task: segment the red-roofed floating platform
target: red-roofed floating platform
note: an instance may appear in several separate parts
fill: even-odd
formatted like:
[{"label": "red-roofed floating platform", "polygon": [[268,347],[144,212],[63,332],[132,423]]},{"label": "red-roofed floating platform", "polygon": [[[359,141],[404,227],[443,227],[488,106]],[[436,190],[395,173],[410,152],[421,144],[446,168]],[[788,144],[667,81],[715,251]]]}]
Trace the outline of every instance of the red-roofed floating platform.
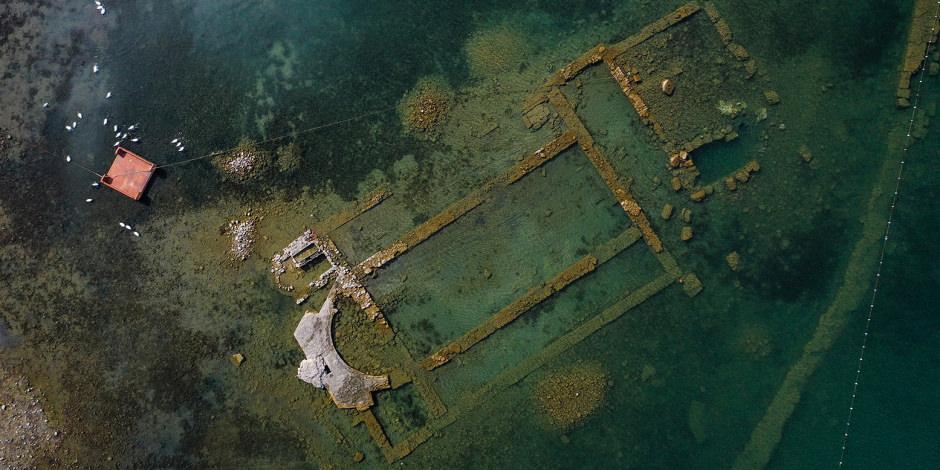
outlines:
[{"label": "red-roofed floating platform", "polygon": [[115,151],[115,158],[107,174],[99,180],[102,184],[134,200],[140,200],[146,188],[156,169],[156,165],[133,152],[122,147],[117,147]]}]

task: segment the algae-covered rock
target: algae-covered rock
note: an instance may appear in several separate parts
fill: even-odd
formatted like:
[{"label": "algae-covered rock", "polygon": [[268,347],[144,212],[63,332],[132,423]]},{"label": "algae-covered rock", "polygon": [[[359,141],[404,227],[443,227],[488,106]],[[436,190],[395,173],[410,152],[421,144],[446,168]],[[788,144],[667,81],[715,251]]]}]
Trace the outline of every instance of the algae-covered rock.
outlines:
[{"label": "algae-covered rock", "polygon": [[768,104],[773,105],[780,103],[780,97],[778,93],[773,90],[765,90],[764,93],[764,97]]},{"label": "algae-covered rock", "polygon": [[726,261],[729,266],[733,271],[737,271],[739,267],[740,261],[740,256],[737,251],[732,251],[725,257]]},{"label": "algae-covered rock", "polygon": [[800,146],[799,150],[799,154],[801,158],[804,162],[808,163],[812,161],[813,157],[812,153],[808,147],[805,144]]},{"label": "algae-covered rock", "polygon": [[474,32],[469,38],[464,47],[471,74],[478,77],[492,77],[496,75],[519,67],[526,59],[530,52],[530,45],[523,34],[511,25],[503,24]]},{"label": "algae-covered rock", "polygon": [[678,176],[674,176],[670,181],[670,183],[672,190],[677,192],[681,190],[682,186],[682,184],[681,180]]}]

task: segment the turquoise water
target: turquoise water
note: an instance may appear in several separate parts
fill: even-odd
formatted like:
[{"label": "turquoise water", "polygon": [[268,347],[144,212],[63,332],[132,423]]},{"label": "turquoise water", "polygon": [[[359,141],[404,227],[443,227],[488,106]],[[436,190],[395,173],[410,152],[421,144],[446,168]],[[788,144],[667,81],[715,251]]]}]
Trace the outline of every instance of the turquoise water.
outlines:
[{"label": "turquoise water", "polygon": [[[7,164],[0,175],[0,364],[26,377],[41,391],[48,419],[64,434],[63,445],[41,463],[95,467],[346,468],[360,450],[369,468],[387,465],[379,449],[349,411],[334,409],[326,394],[293,377],[302,355],[291,334],[305,308],[317,308],[322,292],[301,307],[276,291],[268,275],[268,257],[302,231],[379,187],[389,187],[394,197],[334,233],[337,245],[358,263],[551,139],[551,123],[534,133],[522,128],[521,100],[556,70],[598,42],[617,42],[678,6],[681,2],[477,2],[473,3],[226,1],[138,2],[108,6],[113,25],[74,27],[77,46],[35,142],[47,151]],[[601,66],[589,70],[578,112],[634,193],[682,269],[696,273],[706,288],[691,299],[675,284],[455,420],[401,462],[410,467],[727,468],[733,465],[825,312],[846,289],[858,288],[848,303],[845,324],[807,382],[768,463],[770,468],[832,468],[837,467],[880,242],[863,246],[857,267],[851,255],[868,230],[880,231],[890,203],[871,194],[890,194],[909,112],[895,109],[894,91],[911,9],[911,1],[715,2],[739,41],[759,61],[759,81],[776,89],[783,101],[732,143],[713,143],[694,154],[707,184],[756,158],[762,170],[734,193],[718,192],[701,205],[669,190],[664,155]],[[630,224],[580,150],[570,150],[481,206],[367,280],[404,345],[417,356],[452,339]],[[934,468],[940,465],[937,447],[938,322],[937,175],[932,166],[940,144],[935,124],[910,149],[872,321],[846,455],[846,468]],[[434,374],[435,385],[448,408],[659,273],[659,266],[641,241]],[[161,171],[142,205],[89,185],[96,177],[63,163],[62,154],[98,172],[110,163],[113,134],[99,122],[140,123],[142,141],[134,150],[162,164],[234,146],[242,135],[261,140],[371,112],[368,117],[292,138],[304,151],[299,171],[277,172],[242,187],[222,180],[207,159]],[[536,383],[583,360],[601,363],[607,386],[600,408],[570,429],[548,427],[532,396]],[[420,78],[437,74],[455,91],[455,108],[437,142],[406,134],[394,107]],[[379,415],[394,443],[432,419],[414,386],[377,395]],[[228,260],[225,225],[250,210],[262,215],[255,254],[243,264]],[[496,49],[474,56],[470,39],[501,30]],[[928,76],[922,110],[936,109],[940,80]],[[681,242],[678,211],[692,209],[693,240]],[[86,115],[79,132],[63,131],[78,110]],[[670,222],[658,216],[665,202],[677,206]],[[178,153],[169,140],[182,134],[189,151]],[[724,260],[733,249],[742,259],[736,272]],[[130,237],[117,222],[131,222],[143,236]],[[228,359],[238,351],[247,361],[236,369]],[[801,145],[813,150],[813,162],[800,160]],[[52,16],[47,28],[67,23]]]}]

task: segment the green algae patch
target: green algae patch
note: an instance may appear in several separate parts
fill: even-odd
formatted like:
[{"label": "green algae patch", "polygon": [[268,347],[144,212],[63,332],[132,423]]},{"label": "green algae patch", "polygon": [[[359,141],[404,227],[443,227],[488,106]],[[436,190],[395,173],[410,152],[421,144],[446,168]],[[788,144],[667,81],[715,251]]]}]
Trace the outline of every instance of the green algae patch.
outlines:
[{"label": "green algae patch", "polygon": [[281,174],[291,174],[297,171],[301,165],[303,154],[301,147],[295,142],[279,147],[276,152],[276,158],[275,158],[278,170]]},{"label": "green algae patch", "polygon": [[494,27],[477,31],[470,36],[465,45],[465,53],[470,70],[473,76],[491,78],[496,75],[510,71],[522,65],[531,51],[530,41],[519,31],[510,25],[501,24]]},{"label": "green algae patch", "polygon": [[569,368],[557,370],[549,374],[537,382],[533,389],[533,398],[539,411],[554,428],[566,430],[581,422],[594,412],[603,402],[607,386],[607,374],[600,362],[586,361],[577,364]]}]

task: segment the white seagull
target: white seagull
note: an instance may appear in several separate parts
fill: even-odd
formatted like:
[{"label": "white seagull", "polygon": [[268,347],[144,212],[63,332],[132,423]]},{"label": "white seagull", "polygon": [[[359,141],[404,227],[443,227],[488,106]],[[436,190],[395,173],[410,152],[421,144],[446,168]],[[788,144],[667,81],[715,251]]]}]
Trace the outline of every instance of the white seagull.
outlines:
[{"label": "white seagull", "polygon": [[111,97],[112,95],[111,91],[107,92],[105,98],[107,99]]},{"label": "white seagull", "polygon": [[104,118],[103,121],[103,126],[106,126],[108,123],[108,118]]},{"label": "white seagull", "polygon": [[123,222],[119,222],[119,226],[122,228],[125,228],[126,226]]},{"label": "white seagull", "polygon": [[93,187],[99,187],[99,183],[98,182],[94,182],[90,185]]},{"label": "white seagull", "polygon": [[89,203],[93,202],[93,199],[92,198],[89,198],[85,199],[86,204],[87,203]]},{"label": "white seagull", "polygon": [[93,65],[93,73],[97,73],[99,71],[99,67],[97,63]]},{"label": "white seagull", "polygon": [[48,108],[49,104],[48,102],[44,102],[42,106],[44,108]]},{"label": "white seagull", "polygon": [[70,132],[74,129],[71,126],[67,125],[66,124],[65,129],[69,132]]},{"label": "white seagull", "polygon": [[82,113],[80,112],[78,112],[77,115],[78,119],[82,119],[83,117]]},{"label": "white seagull", "polygon": [[134,236],[139,237],[140,237],[140,236],[139,232],[135,231],[132,232]]},{"label": "white seagull", "polygon": [[67,155],[65,159],[67,163],[71,161],[71,159],[70,155]]},{"label": "white seagull", "polygon": [[178,151],[181,152],[185,150],[185,147],[180,147]]}]

